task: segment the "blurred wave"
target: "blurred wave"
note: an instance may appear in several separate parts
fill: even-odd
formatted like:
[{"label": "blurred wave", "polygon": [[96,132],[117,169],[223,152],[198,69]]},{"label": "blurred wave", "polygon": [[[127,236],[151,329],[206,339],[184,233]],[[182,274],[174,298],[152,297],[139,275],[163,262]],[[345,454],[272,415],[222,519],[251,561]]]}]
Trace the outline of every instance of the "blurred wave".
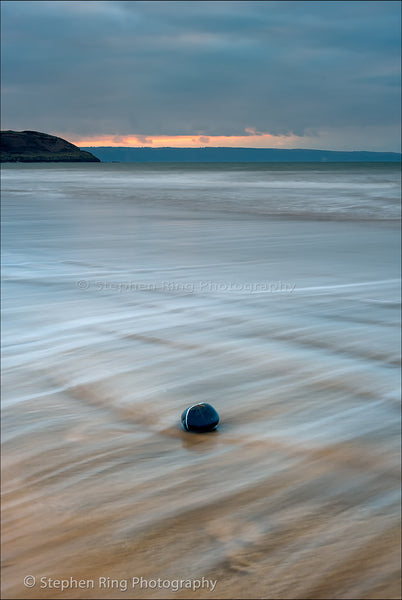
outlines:
[{"label": "blurred wave", "polygon": [[[23,577],[127,578],[217,578],[214,598],[398,598],[399,572],[400,293],[398,210],[396,204],[398,173],[392,166],[321,167],[247,168],[92,164],[88,165],[8,165],[3,167],[3,598],[121,598],[119,590],[54,590],[23,587]],[[179,428],[179,415],[186,406],[205,401],[214,405],[222,418],[218,432],[204,435],[187,434]],[[185,591],[136,589],[136,598],[186,598]],[[201,589],[191,596],[206,597]]]}]

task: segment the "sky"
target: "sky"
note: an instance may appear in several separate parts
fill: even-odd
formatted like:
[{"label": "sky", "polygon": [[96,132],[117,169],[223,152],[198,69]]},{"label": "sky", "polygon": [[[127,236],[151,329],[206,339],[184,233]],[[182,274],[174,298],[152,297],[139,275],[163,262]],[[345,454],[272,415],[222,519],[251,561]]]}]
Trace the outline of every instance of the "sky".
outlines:
[{"label": "sky", "polygon": [[1,5],[1,129],[34,130],[60,136],[79,146],[168,146],[185,147],[218,146],[350,150],[401,151],[401,3],[397,1],[168,1],[38,1],[2,0]]}]

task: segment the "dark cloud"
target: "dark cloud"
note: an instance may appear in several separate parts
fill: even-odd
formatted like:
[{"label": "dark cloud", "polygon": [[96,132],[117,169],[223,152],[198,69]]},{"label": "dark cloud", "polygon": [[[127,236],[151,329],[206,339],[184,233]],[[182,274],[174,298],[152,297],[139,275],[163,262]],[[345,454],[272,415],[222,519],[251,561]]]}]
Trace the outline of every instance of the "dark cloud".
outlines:
[{"label": "dark cloud", "polygon": [[[6,1],[2,1],[2,124],[8,128],[64,132],[76,135],[132,135],[145,136],[172,135],[241,135],[248,128],[259,132],[302,135],[323,130],[376,127],[377,134],[384,127],[384,141],[395,148],[399,136],[400,104],[400,3],[392,1],[236,2],[219,1],[83,2]],[[393,127],[395,131],[394,140],[388,138]]]}]

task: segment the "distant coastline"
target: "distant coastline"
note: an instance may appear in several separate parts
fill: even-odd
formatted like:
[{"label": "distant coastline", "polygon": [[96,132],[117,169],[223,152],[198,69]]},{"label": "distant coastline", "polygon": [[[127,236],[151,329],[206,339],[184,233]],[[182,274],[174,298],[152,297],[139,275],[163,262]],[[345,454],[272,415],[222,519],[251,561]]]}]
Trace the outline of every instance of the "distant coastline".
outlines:
[{"label": "distant coastline", "polygon": [[307,149],[283,149],[249,148],[216,147],[180,148],[166,147],[162,148],[142,147],[83,147],[82,150],[95,153],[102,162],[324,162],[391,162],[396,163],[401,162],[401,153],[387,152],[353,151],[338,151]]},{"label": "distant coastline", "polygon": [[369,162],[400,163],[402,154],[394,152],[346,151],[307,149],[246,148],[230,147],[214,147],[180,148],[170,147],[154,148],[149,146],[139,147],[78,147],[62,138],[45,133],[33,131],[24,131],[18,132],[9,130],[1,132],[1,162],[101,162],[146,163],[168,162],[177,163],[236,163],[249,162],[286,163],[290,162],[301,163],[334,163]]}]

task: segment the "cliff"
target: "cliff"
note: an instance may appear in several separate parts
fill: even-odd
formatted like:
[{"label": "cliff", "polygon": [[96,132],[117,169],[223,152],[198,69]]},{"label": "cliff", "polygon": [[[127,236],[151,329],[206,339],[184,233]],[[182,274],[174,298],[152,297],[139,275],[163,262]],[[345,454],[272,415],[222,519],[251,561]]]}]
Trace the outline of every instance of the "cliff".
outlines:
[{"label": "cliff", "polygon": [[33,131],[28,131],[18,132],[10,131],[1,131],[0,162],[100,162],[99,159],[89,152],[80,150],[77,146],[61,138],[47,134]]}]

